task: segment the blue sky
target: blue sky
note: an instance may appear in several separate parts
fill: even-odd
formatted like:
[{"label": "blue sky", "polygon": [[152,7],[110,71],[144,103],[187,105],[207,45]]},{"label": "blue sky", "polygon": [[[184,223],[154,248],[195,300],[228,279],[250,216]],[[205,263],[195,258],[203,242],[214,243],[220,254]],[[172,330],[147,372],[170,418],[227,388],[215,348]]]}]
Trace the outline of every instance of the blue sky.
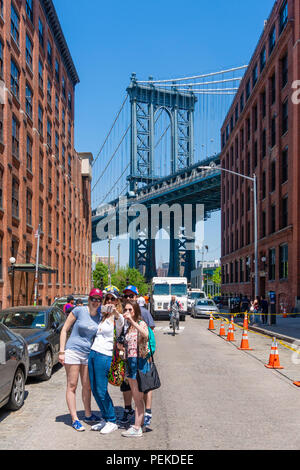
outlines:
[{"label": "blue sky", "polygon": [[[76,88],[75,111],[75,149],[80,152],[88,151],[97,154],[117,112],[125,96],[131,73],[136,72],[138,79],[147,80],[150,74],[156,79],[179,77],[203,74],[243,65],[249,62],[263,29],[264,20],[268,18],[275,0],[253,0],[249,2],[238,0],[216,0],[209,2],[205,0],[188,0],[184,2],[177,0],[153,0],[149,2],[133,0],[108,2],[99,0],[53,0],[63,31],[80,78],[80,83]],[[215,213],[205,225],[205,244],[210,245],[207,260],[220,257],[220,213]],[[107,242],[94,246],[94,250],[105,255]],[[165,260],[165,248],[162,242],[159,248],[158,258]],[[126,248],[122,249],[121,264],[126,264],[128,255]],[[112,243],[112,255],[116,255],[117,241]]]}]

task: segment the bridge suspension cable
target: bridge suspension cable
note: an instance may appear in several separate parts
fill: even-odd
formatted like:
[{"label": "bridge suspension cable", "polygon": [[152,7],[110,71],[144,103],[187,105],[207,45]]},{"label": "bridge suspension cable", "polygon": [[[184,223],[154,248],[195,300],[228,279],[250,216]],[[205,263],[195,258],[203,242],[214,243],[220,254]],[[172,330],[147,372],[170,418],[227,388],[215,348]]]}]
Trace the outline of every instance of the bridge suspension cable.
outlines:
[{"label": "bridge suspension cable", "polygon": [[154,83],[158,84],[161,83],[174,82],[190,80],[212,76],[218,75],[248,68],[248,65],[243,65],[245,66],[241,66],[229,69],[211,73],[193,76],[180,78],[176,78],[161,80],[153,80],[141,81],[137,81],[137,83],[149,83],[154,84]]}]

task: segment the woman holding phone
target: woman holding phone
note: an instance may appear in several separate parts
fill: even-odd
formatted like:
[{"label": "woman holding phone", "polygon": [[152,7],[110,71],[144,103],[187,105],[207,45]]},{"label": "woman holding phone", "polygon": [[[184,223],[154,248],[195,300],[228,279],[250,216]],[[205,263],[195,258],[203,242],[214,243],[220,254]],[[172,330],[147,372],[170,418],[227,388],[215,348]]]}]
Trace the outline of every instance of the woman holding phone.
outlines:
[{"label": "woman holding phone", "polygon": [[117,292],[114,290],[104,292],[104,302],[101,310],[102,318],[98,328],[96,336],[90,351],[88,363],[90,382],[93,395],[102,413],[102,420],[90,428],[94,431],[100,431],[101,434],[108,434],[118,429],[116,422],[116,416],[113,403],[108,391],[108,374],[110,369],[112,358],[114,342],[114,327],[116,327],[116,333],[117,337],[121,334],[124,324],[124,319],[121,313],[121,305],[119,301]]},{"label": "woman holding phone", "polygon": [[[72,423],[72,427],[77,431],[84,431],[85,429],[78,418],[76,407],[76,392],[78,381],[80,375],[82,387],[82,396],[85,412],[84,421],[89,424],[94,424],[101,420],[97,416],[91,413],[91,390],[88,372],[88,359],[91,346],[101,318],[101,310],[102,290],[94,288],[90,292],[88,300],[88,306],[76,307],[69,314],[62,329],[60,337],[60,341],[59,362],[65,367],[67,378],[66,400],[71,415]],[[67,341],[67,333],[72,327],[72,333]]]}]

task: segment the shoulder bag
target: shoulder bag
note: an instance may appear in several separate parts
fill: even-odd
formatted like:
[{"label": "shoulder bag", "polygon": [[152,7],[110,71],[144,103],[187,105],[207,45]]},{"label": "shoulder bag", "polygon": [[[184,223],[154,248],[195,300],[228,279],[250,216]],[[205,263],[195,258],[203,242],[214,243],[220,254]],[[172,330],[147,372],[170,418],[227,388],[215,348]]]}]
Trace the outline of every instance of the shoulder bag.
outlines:
[{"label": "shoulder bag", "polygon": [[124,380],[125,374],[125,361],[120,357],[119,350],[117,347],[116,326],[116,323],[114,319],[114,342],[112,360],[110,368],[108,375],[108,381],[111,385],[116,386],[120,386]]},{"label": "shoulder bag", "polygon": [[[150,368],[148,372],[144,373],[140,370],[138,368],[137,372],[136,377],[138,385],[139,391],[143,393],[146,393],[152,390],[158,389],[161,385],[161,384],[158,372],[156,366],[154,362],[153,353],[151,345],[151,342],[149,342],[150,350],[152,361],[147,361],[149,362]],[[139,357],[139,347],[138,349],[138,359]]]}]

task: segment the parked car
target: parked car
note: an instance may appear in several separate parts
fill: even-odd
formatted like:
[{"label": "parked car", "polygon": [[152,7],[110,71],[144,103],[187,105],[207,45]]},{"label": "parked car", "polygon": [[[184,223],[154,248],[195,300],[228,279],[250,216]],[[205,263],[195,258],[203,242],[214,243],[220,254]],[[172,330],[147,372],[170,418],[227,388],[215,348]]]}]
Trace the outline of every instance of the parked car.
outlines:
[{"label": "parked car", "polygon": [[48,380],[51,378],[53,366],[58,362],[58,357],[60,342],[60,333],[65,320],[65,316],[58,307],[40,306],[36,307],[32,306],[14,307],[0,311],[0,322],[14,332],[22,336],[27,343],[30,363],[29,366],[28,376],[37,376],[43,380]]},{"label": "parked car", "polygon": [[9,410],[17,410],[22,407],[24,402],[25,390],[25,383],[27,378],[29,367],[29,358],[27,345],[25,340],[0,323],[0,407],[6,406]]},{"label": "parked car", "polygon": [[192,309],[191,316],[194,318],[203,316],[204,317],[210,316],[211,312],[213,314],[219,314],[220,312],[213,300],[209,299],[199,299],[195,304]]},{"label": "parked car", "polygon": [[75,301],[75,303],[77,299],[81,299],[83,303],[84,307],[88,305],[88,295],[72,294],[70,294],[65,296],[56,298],[53,303],[52,306],[59,307],[59,308],[63,313],[63,308],[67,301],[68,296],[71,295],[74,297]]}]

